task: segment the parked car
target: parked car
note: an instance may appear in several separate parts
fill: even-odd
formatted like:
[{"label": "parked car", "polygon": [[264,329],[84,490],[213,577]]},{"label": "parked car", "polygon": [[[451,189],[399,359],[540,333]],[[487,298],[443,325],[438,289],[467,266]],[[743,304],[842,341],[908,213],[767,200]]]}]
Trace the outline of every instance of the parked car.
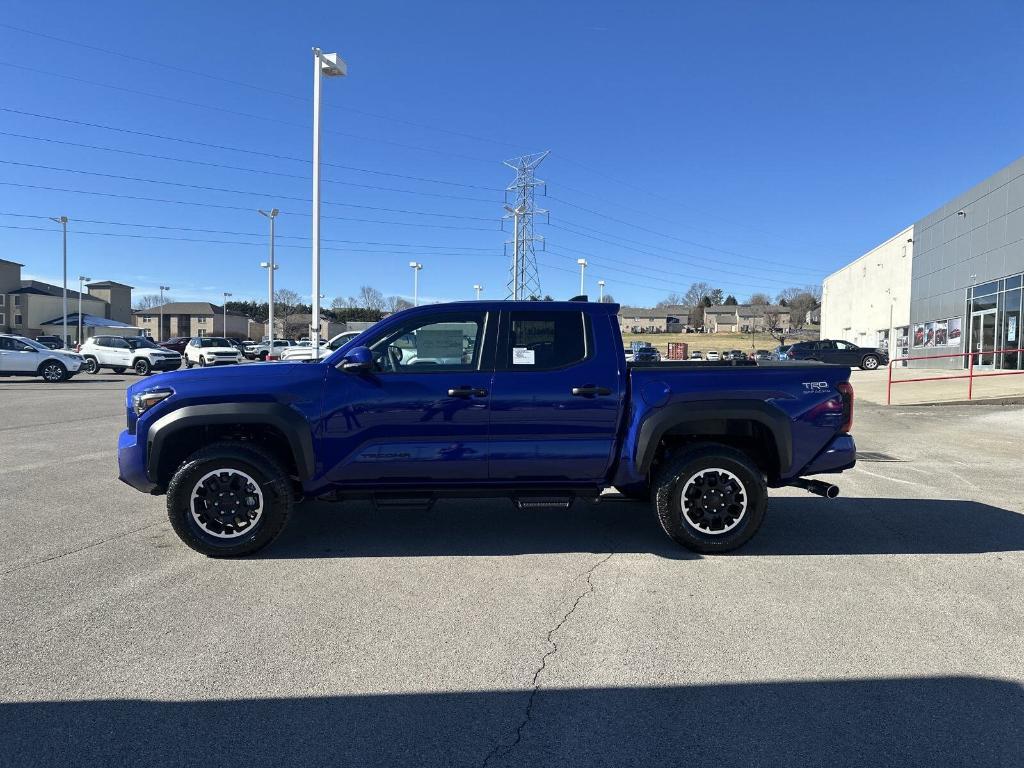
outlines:
[{"label": "parked car", "polygon": [[174,337],[162,342],[158,342],[159,345],[165,348],[176,352],[180,355],[184,355],[184,351],[186,346],[190,340],[190,337]]},{"label": "parked car", "polygon": [[202,367],[224,364],[234,364],[241,363],[243,354],[224,337],[193,337],[185,347],[184,359],[186,368],[191,368],[195,365]]},{"label": "parked car", "polygon": [[80,352],[83,358],[86,371],[94,375],[104,368],[108,368],[119,374],[131,368],[140,376],[146,376],[153,372],[177,370],[182,365],[182,356],[143,337],[125,337],[109,335],[92,336],[83,343]]},{"label": "parked car", "polygon": [[53,350],[37,341],[21,336],[9,334],[0,334],[0,376],[41,376],[46,382],[55,383],[67,380],[81,371],[83,362],[81,356],[70,352]]},{"label": "parked car", "polygon": [[696,350],[690,353],[689,360],[702,360],[704,359],[702,351]]},{"label": "parked car", "polygon": [[757,349],[754,354],[754,359],[757,361],[769,361],[773,359],[772,353],[768,350],[762,349]]},{"label": "parked car", "polygon": [[[254,356],[250,359],[258,359],[262,361],[278,359],[282,352],[287,348],[296,346],[296,341],[288,339],[273,339],[273,350],[269,341],[256,345],[250,353]],[[246,355],[250,354],[247,350]]]},{"label": "parked car", "polygon": [[709,350],[706,354],[706,361],[718,361],[720,358],[719,352],[715,350]]},{"label": "parked car", "polygon": [[653,347],[643,347],[636,352],[634,358],[634,363],[657,363],[661,362],[661,355],[659,351]]},{"label": "parked car", "polygon": [[66,346],[59,336],[53,335],[41,335],[36,337],[36,341],[41,344],[52,350],[58,349],[62,349]]},{"label": "parked car", "polygon": [[[300,341],[297,345],[284,349],[280,355],[280,361],[287,361],[310,360],[314,359],[314,351],[311,343],[304,345]],[[326,357],[352,339],[359,335],[363,331],[345,331],[335,336],[321,346],[319,357]]]},{"label": "parked car", "polygon": [[820,340],[795,343],[787,350],[787,356],[791,359],[813,361],[858,367],[867,370],[874,370],[882,366],[887,366],[889,361],[887,351],[877,348],[864,348],[842,340]]},{"label": "parked car", "polygon": [[790,360],[788,353],[792,345],[782,345],[777,347],[773,352],[773,359],[783,361]]},{"label": "parked car", "polygon": [[856,449],[852,436],[853,395],[847,367],[737,366],[727,372],[711,363],[656,367],[624,365],[615,305],[598,303],[484,301],[420,306],[393,314],[323,360],[299,365],[268,366],[256,376],[246,368],[164,374],[129,387],[127,425],[118,440],[119,478],[142,492],[165,493],[172,528],[187,545],[210,556],[243,556],[268,544],[280,533],[297,498],[372,498],[379,504],[427,509],[435,499],[455,494],[507,495],[521,508],[569,508],[576,498],[596,499],[607,488],[651,501],[663,530],[676,542],[699,552],[720,552],[739,547],[756,533],[766,512],[768,487],[795,486],[833,498],[839,489],[812,476],[843,471],[855,465]]}]

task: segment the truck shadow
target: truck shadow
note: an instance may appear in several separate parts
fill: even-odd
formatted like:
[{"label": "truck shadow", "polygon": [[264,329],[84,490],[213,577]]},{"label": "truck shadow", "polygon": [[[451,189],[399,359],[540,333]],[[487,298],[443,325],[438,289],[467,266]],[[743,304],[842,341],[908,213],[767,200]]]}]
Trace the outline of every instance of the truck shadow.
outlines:
[{"label": "truck shadow", "polygon": [[[257,556],[270,558],[432,556],[491,556],[569,552],[644,552],[671,559],[695,559],[701,557],[669,541],[659,527],[648,504],[615,499],[597,504],[578,502],[569,510],[519,510],[503,500],[442,501],[426,512],[377,511],[369,502],[346,502],[340,505],[308,501],[298,507],[281,538]],[[1024,550],[1024,514],[973,501],[893,498],[844,498],[825,500],[812,497],[773,497],[763,527],[750,543],[728,556],[804,555],[961,554]]]},{"label": "truck shadow", "polygon": [[45,766],[286,766],[616,766],[865,766],[1010,768],[1024,764],[1020,747],[1024,729],[1024,689],[1014,682],[976,677],[935,677],[649,687],[539,689],[531,701],[530,690],[454,692],[186,701],[126,699],[0,703],[0,736],[6,765]]}]

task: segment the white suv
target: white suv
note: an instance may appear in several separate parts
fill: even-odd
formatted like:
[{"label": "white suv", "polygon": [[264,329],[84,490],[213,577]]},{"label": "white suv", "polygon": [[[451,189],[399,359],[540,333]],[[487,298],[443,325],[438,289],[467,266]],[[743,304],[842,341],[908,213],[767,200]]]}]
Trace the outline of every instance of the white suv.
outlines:
[{"label": "white suv", "polygon": [[52,350],[44,345],[25,337],[7,334],[0,334],[0,376],[41,376],[45,381],[54,383],[66,380],[82,370],[82,359],[79,355],[67,352]]},{"label": "white suv", "polygon": [[220,364],[236,364],[242,362],[242,354],[237,347],[225,338],[217,337],[193,337],[185,347],[185,368],[191,368],[194,364],[203,367]]},{"label": "white suv", "polygon": [[[281,352],[280,361],[289,361],[310,360],[314,359],[314,350],[312,344],[308,343],[304,345],[300,342],[297,346],[288,347]],[[331,338],[329,342],[322,343],[318,357],[323,358],[328,356],[363,331],[346,331]]]},{"label": "white suv", "polygon": [[138,375],[145,376],[155,371],[171,371],[180,368],[182,361],[181,355],[169,349],[162,347],[142,336],[126,337],[107,335],[99,335],[87,339],[81,347],[80,353],[84,358],[85,370],[92,374],[98,373],[102,368],[108,368],[119,374],[130,368]]}]

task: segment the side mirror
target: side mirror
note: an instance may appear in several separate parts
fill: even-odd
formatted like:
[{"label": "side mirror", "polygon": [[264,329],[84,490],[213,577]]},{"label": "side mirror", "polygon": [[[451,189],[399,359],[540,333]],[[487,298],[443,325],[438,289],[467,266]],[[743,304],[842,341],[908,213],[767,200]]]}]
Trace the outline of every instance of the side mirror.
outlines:
[{"label": "side mirror", "polygon": [[341,369],[348,372],[359,372],[371,370],[373,359],[371,351],[366,346],[359,346],[352,349],[343,359],[340,365]]}]

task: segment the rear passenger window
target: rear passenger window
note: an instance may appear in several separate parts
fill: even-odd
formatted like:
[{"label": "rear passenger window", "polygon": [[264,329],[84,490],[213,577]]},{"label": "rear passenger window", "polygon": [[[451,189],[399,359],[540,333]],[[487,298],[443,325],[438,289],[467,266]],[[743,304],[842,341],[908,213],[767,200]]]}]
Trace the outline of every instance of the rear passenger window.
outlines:
[{"label": "rear passenger window", "polygon": [[562,311],[558,312],[510,312],[502,368],[519,371],[546,370],[564,367],[583,360],[589,356],[589,335],[586,316],[582,312]]}]

